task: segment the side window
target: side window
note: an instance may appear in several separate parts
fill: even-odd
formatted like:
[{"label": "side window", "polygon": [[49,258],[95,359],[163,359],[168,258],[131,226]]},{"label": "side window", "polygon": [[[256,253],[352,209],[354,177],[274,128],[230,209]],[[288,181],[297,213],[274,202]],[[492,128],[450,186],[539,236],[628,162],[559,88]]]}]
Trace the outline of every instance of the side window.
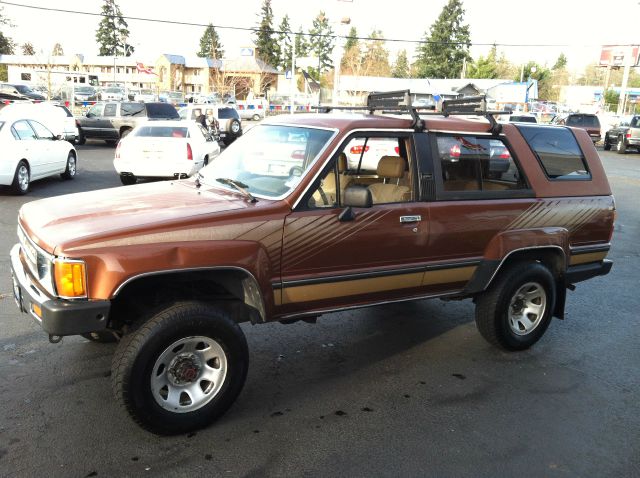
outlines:
[{"label": "side window", "polygon": [[640,125],[640,117],[633,117],[631,121],[630,126],[636,128]]},{"label": "side window", "polygon": [[117,105],[114,103],[109,103],[105,105],[104,112],[104,116],[107,117],[112,117],[116,116]]},{"label": "side window", "polygon": [[87,113],[87,117],[91,117],[102,116],[102,115],[104,108],[104,104],[97,104],[93,106],[92,106]]},{"label": "side window", "polygon": [[336,157],[336,164],[320,181],[319,187],[314,192],[309,201],[308,207],[335,207],[339,205],[347,187],[351,185],[358,185],[366,187],[371,193],[373,204],[385,204],[411,201],[413,197],[413,183],[411,169],[412,159],[408,153],[408,137],[368,136],[359,136],[348,141]]},{"label": "side window", "polygon": [[134,116],[139,115],[144,112],[144,105],[140,103],[121,103],[121,116]]},{"label": "side window", "polygon": [[46,140],[52,140],[54,136],[52,132],[50,130],[40,123],[35,121],[30,121],[31,126],[32,126],[36,133],[39,139]]},{"label": "side window", "polygon": [[36,135],[34,131],[26,121],[22,120],[14,123],[11,129],[13,135],[15,139],[22,140],[35,140],[37,139]]},{"label": "side window", "polygon": [[436,139],[444,192],[481,191],[500,191],[526,189],[527,186],[507,146],[501,139],[484,137],[466,136],[452,136],[438,135]]},{"label": "side window", "polygon": [[536,126],[518,126],[521,132],[540,162],[548,178],[555,180],[591,179],[591,175],[587,167],[581,150],[573,134],[569,129],[552,127]]}]

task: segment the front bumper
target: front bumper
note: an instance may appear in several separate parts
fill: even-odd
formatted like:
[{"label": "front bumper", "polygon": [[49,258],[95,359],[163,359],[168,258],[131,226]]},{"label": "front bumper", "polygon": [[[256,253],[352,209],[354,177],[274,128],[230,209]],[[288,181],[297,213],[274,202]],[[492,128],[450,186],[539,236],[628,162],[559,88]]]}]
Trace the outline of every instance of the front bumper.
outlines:
[{"label": "front bumper", "polygon": [[50,296],[40,288],[23,263],[20,256],[20,245],[16,244],[10,252],[11,264],[11,272],[14,298],[21,312],[28,314],[38,322],[46,333],[57,336],[75,335],[99,331],[106,328],[111,303],[107,300],[81,300],[75,301],[59,299]]}]

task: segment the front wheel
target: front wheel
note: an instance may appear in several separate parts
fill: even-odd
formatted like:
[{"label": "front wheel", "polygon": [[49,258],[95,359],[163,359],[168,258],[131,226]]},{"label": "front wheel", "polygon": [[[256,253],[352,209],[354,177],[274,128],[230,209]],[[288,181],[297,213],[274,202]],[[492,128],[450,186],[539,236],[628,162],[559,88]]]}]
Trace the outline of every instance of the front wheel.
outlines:
[{"label": "front wheel", "polygon": [[120,179],[122,184],[125,185],[132,185],[136,183],[137,182],[137,178],[135,176],[131,175],[120,175]]},{"label": "front wheel", "polygon": [[500,273],[495,282],[476,299],[476,324],[482,336],[491,344],[507,350],[523,350],[529,348],[541,338],[550,323],[555,304],[556,291],[554,278],[548,268],[537,262],[525,262],[512,265]]},{"label": "front wheel", "polygon": [[605,136],[603,149],[607,151],[609,151],[611,148],[611,143],[609,141],[607,136]]},{"label": "front wheel", "polygon": [[183,302],[171,306],[160,312],[120,341],[112,362],[112,386],[117,399],[141,427],[156,434],[168,435],[184,433],[206,427],[227,411],[238,396],[244,384],[248,368],[248,349],[245,337],[237,323],[220,309],[202,302]]},{"label": "front wheel", "polygon": [[68,180],[72,179],[76,176],[77,168],[77,163],[75,154],[73,152],[69,152],[67,160],[65,172],[61,173],[61,177]]},{"label": "front wheel", "polygon": [[76,145],[84,145],[86,142],[86,138],[81,129],[79,127],[78,129],[78,136],[75,138],[74,143]]},{"label": "front wheel", "polygon": [[627,146],[627,145],[623,136],[620,136],[618,140],[617,146],[617,150],[618,154],[626,154]]}]

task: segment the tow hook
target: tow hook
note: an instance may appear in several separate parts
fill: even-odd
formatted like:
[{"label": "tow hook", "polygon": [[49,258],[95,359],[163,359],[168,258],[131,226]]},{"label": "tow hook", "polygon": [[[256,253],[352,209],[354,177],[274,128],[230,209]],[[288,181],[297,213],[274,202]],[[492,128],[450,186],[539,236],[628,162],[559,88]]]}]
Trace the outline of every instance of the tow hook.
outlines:
[{"label": "tow hook", "polygon": [[63,337],[63,336],[49,334],[49,342],[53,344],[56,344],[62,341]]}]

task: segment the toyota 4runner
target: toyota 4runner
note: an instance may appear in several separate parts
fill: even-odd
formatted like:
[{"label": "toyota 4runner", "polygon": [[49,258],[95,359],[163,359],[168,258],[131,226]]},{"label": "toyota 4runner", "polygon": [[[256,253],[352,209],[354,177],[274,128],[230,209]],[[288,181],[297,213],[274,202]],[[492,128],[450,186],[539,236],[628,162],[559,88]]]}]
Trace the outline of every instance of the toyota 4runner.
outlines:
[{"label": "toyota 4runner", "polygon": [[174,434],[207,426],[228,409],[242,389],[248,370],[248,346],[239,323],[312,321],[322,314],[357,307],[423,298],[473,299],[478,332],[490,343],[507,350],[524,350],[539,340],[554,317],[563,318],[566,290],[578,283],[609,272],[612,263],[606,259],[614,226],[615,205],[605,173],[589,135],[583,129],[533,124],[497,124],[482,98],[445,102],[442,113],[419,115],[410,106],[408,91],[371,95],[365,111],[280,116],[255,127],[191,180],[152,183],[40,200],[25,204],[19,212],[18,242],[10,253],[15,296],[19,309],[39,322],[53,343],[68,335],[80,334],[94,341],[119,341],[113,360],[112,385],[117,399],[139,425],[157,434]]}]

